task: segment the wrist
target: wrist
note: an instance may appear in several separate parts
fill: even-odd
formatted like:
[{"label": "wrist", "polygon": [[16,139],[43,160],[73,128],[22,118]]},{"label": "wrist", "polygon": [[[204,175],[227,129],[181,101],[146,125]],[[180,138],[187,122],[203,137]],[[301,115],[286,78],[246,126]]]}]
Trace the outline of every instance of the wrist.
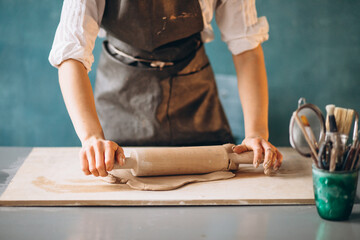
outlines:
[{"label": "wrist", "polygon": [[100,140],[105,140],[104,135],[102,133],[99,133],[95,134],[89,134],[84,137],[80,139],[82,145],[83,147],[86,143],[95,141]]},{"label": "wrist", "polygon": [[245,138],[249,139],[250,138],[261,138],[267,141],[268,141],[269,135],[267,131],[263,132],[255,132],[247,133],[245,134]]}]

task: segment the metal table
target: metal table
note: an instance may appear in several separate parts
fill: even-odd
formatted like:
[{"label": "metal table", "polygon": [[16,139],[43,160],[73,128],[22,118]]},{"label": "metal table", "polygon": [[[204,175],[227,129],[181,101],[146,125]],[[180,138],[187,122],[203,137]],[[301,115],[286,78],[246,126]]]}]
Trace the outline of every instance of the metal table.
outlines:
[{"label": "metal table", "polygon": [[[334,222],[321,219],[318,215],[314,205],[280,206],[243,206],[159,207],[0,207],[0,239],[50,239],[54,240],[59,239],[167,239],[273,239],[344,239],[360,239],[360,203],[354,205],[352,216],[348,221]],[[32,148],[16,147],[0,147],[0,193],[2,193]],[[359,184],[357,194],[359,199]]]}]

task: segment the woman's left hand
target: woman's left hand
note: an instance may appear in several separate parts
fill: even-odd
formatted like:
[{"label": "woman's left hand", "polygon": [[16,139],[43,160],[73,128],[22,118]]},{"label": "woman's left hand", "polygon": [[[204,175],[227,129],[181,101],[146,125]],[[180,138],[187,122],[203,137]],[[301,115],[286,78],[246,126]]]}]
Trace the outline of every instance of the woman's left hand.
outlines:
[{"label": "woman's left hand", "polygon": [[271,173],[271,169],[277,171],[280,167],[282,163],[283,156],[278,149],[266,140],[260,137],[249,137],[245,138],[241,144],[234,147],[233,150],[237,154],[248,151],[253,151],[254,153],[253,165],[256,169],[263,162],[264,172],[267,176]]}]

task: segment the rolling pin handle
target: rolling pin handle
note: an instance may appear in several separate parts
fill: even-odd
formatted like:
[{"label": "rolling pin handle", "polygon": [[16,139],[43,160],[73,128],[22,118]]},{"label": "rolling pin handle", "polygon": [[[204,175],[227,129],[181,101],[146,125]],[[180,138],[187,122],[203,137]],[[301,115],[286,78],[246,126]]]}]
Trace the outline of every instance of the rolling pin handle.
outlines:
[{"label": "rolling pin handle", "polygon": [[113,169],[134,169],[136,165],[136,160],[135,160],[131,157],[126,157],[125,160],[125,162],[123,166],[122,166],[116,161],[115,161]]},{"label": "rolling pin handle", "polygon": [[236,164],[252,164],[253,162],[254,155],[253,151],[250,151],[239,154],[235,153],[229,153],[228,156],[230,160]]}]

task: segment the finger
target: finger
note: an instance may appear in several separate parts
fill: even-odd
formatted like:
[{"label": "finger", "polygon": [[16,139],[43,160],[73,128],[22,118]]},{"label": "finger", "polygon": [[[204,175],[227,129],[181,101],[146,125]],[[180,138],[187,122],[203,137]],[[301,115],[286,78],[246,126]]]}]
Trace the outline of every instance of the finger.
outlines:
[{"label": "finger", "polygon": [[[253,165],[256,168],[260,167],[259,166],[263,161],[263,149],[261,145],[261,140],[259,139],[252,139],[250,140],[244,139],[243,143],[240,145],[245,145],[247,149],[254,152]],[[246,144],[245,141],[247,141],[248,142]]]},{"label": "finger", "polygon": [[107,141],[105,145],[105,161],[106,171],[111,171],[113,169],[114,163],[115,152],[117,148],[117,145],[115,149],[112,143],[114,142]]},{"label": "finger", "polygon": [[96,165],[95,153],[93,147],[88,147],[90,148],[86,151],[86,155],[88,160],[89,165],[89,169],[92,174],[97,177],[98,175],[99,177],[99,174],[97,170]]},{"label": "finger", "polygon": [[267,168],[269,169],[264,169],[264,174],[267,175],[271,175],[271,168]]},{"label": "finger", "polygon": [[242,145],[233,146],[233,151],[234,153],[238,153],[238,154],[251,150],[244,144],[240,144]]},{"label": "finger", "polygon": [[104,149],[103,144],[103,143],[99,141],[96,145],[95,148],[96,166],[97,169],[100,176],[103,177],[107,176],[108,175],[105,169]]},{"label": "finger", "polygon": [[264,164],[264,168],[268,168],[267,169],[271,167],[272,165],[272,161],[274,157],[274,153],[272,149],[270,148],[266,148],[265,151]]},{"label": "finger", "polygon": [[125,163],[125,156],[123,150],[119,145],[118,147],[115,154],[116,156],[116,158],[117,162],[121,165],[119,166],[123,166]]},{"label": "finger", "polygon": [[266,140],[262,140],[261,143],[262,147],[264,150],[264,167],[268,168],[271,167],[272,163],[272,161],[274,157],[275,150],[272,150],[276,148]]},{"label": "finger", "polygon": [[263,159],[263,152],[261,147],[260,146],[256,146],[258,147],[253,148],[254,156],[253,162],[253,166],[256,168],[258,168]]},{"label": "finger", "polygon": [[277,158],[277,155],[276,150],[272,150],[273,152],[272,160],[271,161],[271,165],[269,167],[270,170],[274,169]]},{"label": "finger", "polygon": [[86,151],[85,151],[82,149],[79,154],[79,158],[80,157],[82,172],[83,171],[85,175],[89,175],[92,173],[89,170],[89,165],[88,160],[86,156]]},{"label": "finger", "polygon": [[279,152],[276,148],[276,156],[277,154],[276,159],[276,161],[274,165],[274,170],[276,171],[280,168],[283,161],[283,156],[280,151]]}]

